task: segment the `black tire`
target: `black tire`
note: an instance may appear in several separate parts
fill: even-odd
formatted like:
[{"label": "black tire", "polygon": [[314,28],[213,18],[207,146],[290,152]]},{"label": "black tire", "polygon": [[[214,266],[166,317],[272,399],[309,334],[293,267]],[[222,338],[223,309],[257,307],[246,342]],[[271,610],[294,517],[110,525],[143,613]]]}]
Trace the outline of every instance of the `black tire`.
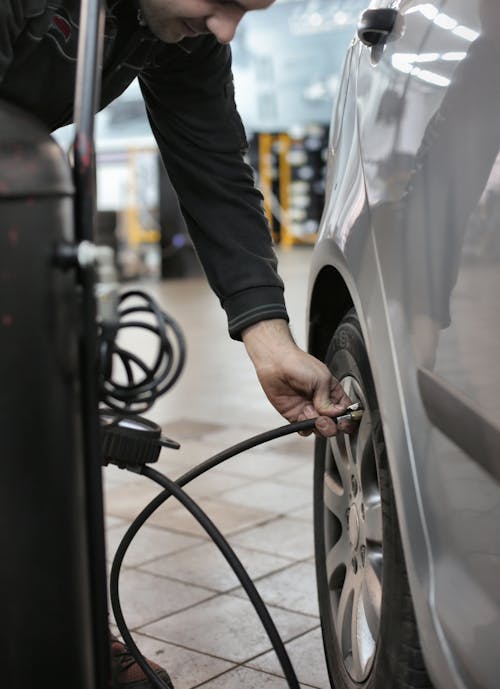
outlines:
[{"label": "black tire", "polygon": [[331,686],[338,689],[432,689],[422,657],[402,549],[396,510],[377,401],[369,363],[358,319],[354,311],[350,311],[334,333],[325,361],[332,372],[343,384],[353,401],[361,401],[366,410],[357,430],[349,436],[341,434],[333,439],[316,438],[315,447],[314,498],[314,519],[317,585],[324,646]]}]

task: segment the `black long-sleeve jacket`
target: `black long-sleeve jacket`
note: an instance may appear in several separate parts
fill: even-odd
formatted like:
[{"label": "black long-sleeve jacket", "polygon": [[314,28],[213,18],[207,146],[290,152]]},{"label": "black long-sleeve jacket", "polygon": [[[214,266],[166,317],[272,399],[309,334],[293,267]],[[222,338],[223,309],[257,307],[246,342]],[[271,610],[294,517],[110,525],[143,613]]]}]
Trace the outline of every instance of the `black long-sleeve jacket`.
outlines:
[{"label": "black long-sleeve jacket", "polygon": [[[263,212],[261,195],[255,187],[252,172],[243,159],[246,143],[245,133],[235,106],[230,48],[218,43],[211,34],[185,40],[180,44],[163,44],[137,23],[137,6],[134,0],[107,0],[102,80],[101,109],[121,94],[135,77],[139,79],[150,122],[166,168],[178,195],[192,239],[210,283],[227,314],[230,335],[237,340],[243,328],[257,321],[272,318],[288,319],[284,301],[283,284],[277,272],[277,264],[267,223]],[[72,121],[80,0],[0,0],[0,97],[27,109],[40,118],[51,131]]]}]

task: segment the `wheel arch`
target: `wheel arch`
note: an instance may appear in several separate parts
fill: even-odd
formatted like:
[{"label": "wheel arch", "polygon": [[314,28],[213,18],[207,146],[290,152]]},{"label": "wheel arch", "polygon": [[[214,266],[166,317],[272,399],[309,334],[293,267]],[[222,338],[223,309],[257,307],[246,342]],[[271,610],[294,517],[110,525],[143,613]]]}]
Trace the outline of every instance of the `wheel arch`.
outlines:
[{"label": "wheel arch", "polygon": [[309,352],[321,360],[324,360],[331,339],[336,328],[344,316],[354,304],[351,294],[343,277],[337,269],[330,265],[326,265],[320,271],[316,277],[311,293],[309,312],[308,345]]}]

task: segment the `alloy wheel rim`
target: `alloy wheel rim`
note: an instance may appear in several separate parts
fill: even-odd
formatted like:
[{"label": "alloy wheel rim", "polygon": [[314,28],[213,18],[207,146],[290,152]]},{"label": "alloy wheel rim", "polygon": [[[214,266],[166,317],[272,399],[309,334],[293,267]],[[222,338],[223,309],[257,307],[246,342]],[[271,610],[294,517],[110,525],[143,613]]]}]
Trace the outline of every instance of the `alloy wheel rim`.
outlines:
[{"label": "alloy wheel rim", "polygon": [[381,498],[372,433],[372,420],[362,388],[354,378],[348,376],[341,381],[346,392],[353,402],[360,401],[365,411],[357,429],[351,435],[343,434],[327,440],[323,502],[324,510],[326,571],[330,595],[330,602],[336,637],[346,670],[354,682],[365,682],[371,672],[379,633],[382,591],[382,527]]}]

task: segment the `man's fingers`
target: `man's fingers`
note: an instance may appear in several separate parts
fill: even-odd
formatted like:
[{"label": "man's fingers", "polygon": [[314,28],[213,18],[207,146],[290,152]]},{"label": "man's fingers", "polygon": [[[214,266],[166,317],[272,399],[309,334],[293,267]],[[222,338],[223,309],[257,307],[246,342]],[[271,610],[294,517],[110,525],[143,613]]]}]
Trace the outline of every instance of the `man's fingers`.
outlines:
[{"label": "man's fingers", "polygon": [[340,382],[336,379],[332,377],[332,385],[330,393],[330,397],[334,404],[341,407],[345,408],[351,404],[352,402],[346,393],[343,387]]},{"label": "man's fingers", "polygon": [[332,375],[327,367],[322,363],[322,368],[321,375],[318,375],[317,385],[314,393],[313,404],[318,414],[332,417],[340,414],[352,403],[339,381]]},{"label": "man's fingers", "polygon": [[316,422],[316,429],[319,434],[324,437],[329,437],[337,435],[338,428],[334,421],[330,418],[325,416],[320,416]]},{"label": "man's fingers", "polygon": [[[314,418],[318,416],[318,414],[314,408],[311,404],[307,404],[303,409],[299,416],[297,420],[300,421]],[[313,431],[313,429],[310,430],[300,431],[299,430],[299,434],[305,436],[309,436]]]},{"label": "man's fingers", "polygon": [[352,401],[346,393],[341,384],[338,380],[329,374],[328,384],[325,396],[325,387],[322,386],[318,389],[314,399],[315,410],[319,417],[316,423],[316,432],[325,437],[330,437],[336,435],[338,431],[350,433],[354,428],[354,424],[347,422],[342,422],[338,426],[332,418],[344,414],[348,406],[352,404]]},{"label": "man's fingers", "polygon": [[[327,416],[318,416],[318,411],[314,408],[312,404],[307,404],[303,410],[299,417],[300,420],[305,419],[312,419],[317,418],[315,425],[314,433],[319,436],[328,437],[336,435],[338,429],[336,424],[332,419]],[[303,435],[310,435],[311,431],[302,432]]]},{"label": "man's fingers", "polygon": [[330,392],[329,396],[322,398],[318,395],[314,398],[314,405],[318,414],[332,417],[342,414],[352,402],[339,383],[335,389]]},{"label": "man's fingers", "polygon": [[337,423],[331,418],[327,416],[320,416],[316,422],[315,427],[315,432],[319,435],[326,437],[336,436],[339,433],[351,433],[356,429],[357,425],[355,422],[343,420],[341,422]]}]

